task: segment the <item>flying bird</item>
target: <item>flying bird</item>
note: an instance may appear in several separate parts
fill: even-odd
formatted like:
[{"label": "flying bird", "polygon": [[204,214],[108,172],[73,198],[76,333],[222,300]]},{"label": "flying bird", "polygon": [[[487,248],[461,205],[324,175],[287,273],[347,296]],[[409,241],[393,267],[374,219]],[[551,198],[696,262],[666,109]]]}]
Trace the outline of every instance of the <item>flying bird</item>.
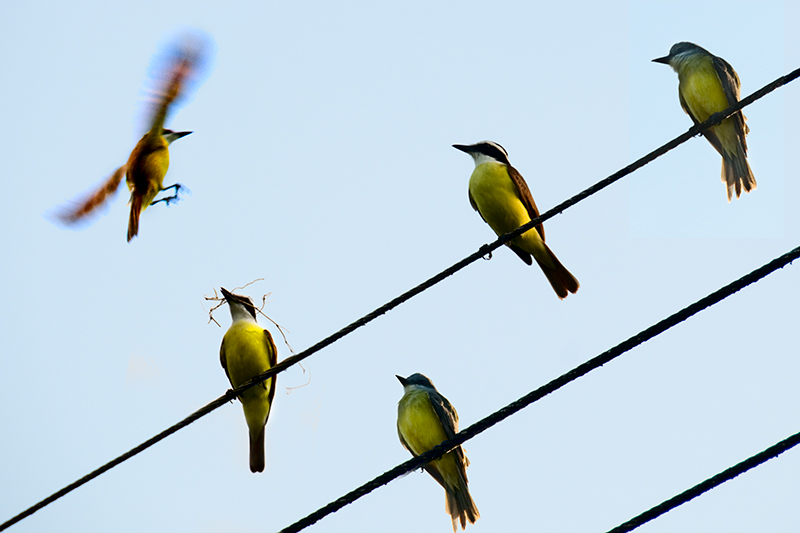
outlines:
[{"label": "flying bird", "polygon": [[[169,167],[169,147],[171,143],[191,133],[187,131],[176,132],[163,127],[171,105],[178,99],[193,76],[202,57],[202,47],[196,42],[187,41],[173,56],[163,76],[162,86],[156,94],[149,129],[137,143],[125,164],[118,168],[102,186],[77,205],[61,212],[58,216],[61,221],[67,224],[72,224],[81,220],[105,203],[111,194],[116,191],[124,175],[131,193],[129,219],[127,237],[128,242],[138,234],[140,214],[149,206],[162,201],[168,204],[171,200],[176,200],[180,184],[175,184],[164,187],[163,182]],[[174,195],[154,200],[160,192],[174,188]]]}]

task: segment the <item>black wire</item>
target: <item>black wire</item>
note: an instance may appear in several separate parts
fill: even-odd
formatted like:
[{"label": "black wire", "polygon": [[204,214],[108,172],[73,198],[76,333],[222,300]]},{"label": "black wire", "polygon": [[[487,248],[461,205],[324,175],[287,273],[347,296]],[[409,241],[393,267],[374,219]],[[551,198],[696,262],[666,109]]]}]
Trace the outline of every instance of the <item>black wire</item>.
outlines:
[{"label": "black wire", "polygon": [[786,75],[781,77],[723,111],[714,114],[706,121],[695,125],[686,132],[601,181],[559,204],[517,229],[501,236],[490,244],[486,244],[477,251],[436,275],[401,295],[297,355],[285,359],[280,363],[241,386],[236,392],[240,392],[265,380],[306,358],[380,316],[488,254],[541,223],[551,218],[577,203],[619,180],[709,128],[720,123],[726,118],[778,88],[800,77],[800,67]]},{"label": "black wire", "polygon": [[41,501],[10,519],[0,525],[0,531],[4,530],[84,484],[141,452],[226,403],[235,399],[236,395],[230,389],[226,394],[210,403],[178,423],[170,427],[127,452],[93,471]]},{"label": "black wire", "polygon": [[775,457],[800,443],[800,431],[761,452],[739,463],[656,506],[628,521],[608,531],[608,533],[622,533],[631,531],[646,523],[691,500],[729,480]]},{"label": "black wire", "polygon": [[614,347],[582,364],[479,421],[460,432],[453,438],[443,442],[427,452],[403,463],[312,513],[284,529],[279,533],[296,533],[383,485],[437,458],[550,393],[579,378],[683,321],[788,264],[800,256],[800,246],[761,267],[653,325]]},{"label": "black wire", "polygon": [[717,124],[737,111],[800,76],[800,68],[776,80],[725,110],[711,116],[707,121],[695,125],[683,134],[624,168],[546,212],[517,229],[501,237],[424,282],[300,353],[285,359],[270,369],[237,388],[227,392],[186,418],[136,447],[1,524],[0,531],[4,530],[82,485],[137,454],[235,398],[238,394],[301,361],[443,280],[525,232],[622,178],[681,144],[692,137]]}]

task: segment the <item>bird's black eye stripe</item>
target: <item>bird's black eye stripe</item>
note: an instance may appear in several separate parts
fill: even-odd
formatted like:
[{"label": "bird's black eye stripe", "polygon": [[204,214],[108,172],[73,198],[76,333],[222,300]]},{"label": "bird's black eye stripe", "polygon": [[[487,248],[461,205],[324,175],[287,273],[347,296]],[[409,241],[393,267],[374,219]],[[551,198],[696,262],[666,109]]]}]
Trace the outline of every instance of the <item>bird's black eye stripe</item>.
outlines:
[{"label": "bird's black eye stripe", "polygon": [[508,157],[506,152],[504,148],[498,144],[483,143],[478,147],[480,152],[486,155],[504,163],[508,164]]}]

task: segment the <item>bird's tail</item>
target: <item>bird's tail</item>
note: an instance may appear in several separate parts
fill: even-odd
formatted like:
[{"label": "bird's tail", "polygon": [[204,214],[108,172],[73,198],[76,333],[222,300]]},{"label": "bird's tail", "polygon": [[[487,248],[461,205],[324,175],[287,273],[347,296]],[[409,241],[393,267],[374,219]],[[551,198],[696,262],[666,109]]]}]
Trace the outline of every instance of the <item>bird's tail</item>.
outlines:
[{"label": "bird's tail", "polygon": [[259,432],[255,437],[250,431],[249,435],[250,449],[250,470],[254,473],[263,472],[265,465],[265,425],[260,428]]},{"label": "bird's tail", "polygon": [[756,189],[756,181],[748,162],[746,156],[743,146],[739,144],[736,154],[723,154],[721,178],[726,187],[728,202],[731,201],[734,190],[738,199],[741,194],[743,188],[746,193]]},{"label": "bird's tail", "polygon": [[131,198],[131,207],[129,219],[129,223],[127,237],[127,241],[130,242],[132,238],[138,234],[139,220],[140,215],[143,209],[143,199],[141,195],[134,194]]},{"label": "bird's tail", "polygon": [[543,261],[534,255],[537,263],[542,270],[556,293],[560,299],[566,298],[569,293],[576,293],[580,285],[578,281],[561,263],[545,243],[542,243],[547,254],[549,254],[548,261]]},{"label": "bird's tail", "polygon": [[459,476],[459,480],[458,487],[450,487],[446,492],[446,512],[451,516],[454,533],[456,530],[456,525],[459,521],[463,531],[467,523],[474,524],[477,519],[480,518],[480,514],[468,490],[466,481],[463,477]]}]

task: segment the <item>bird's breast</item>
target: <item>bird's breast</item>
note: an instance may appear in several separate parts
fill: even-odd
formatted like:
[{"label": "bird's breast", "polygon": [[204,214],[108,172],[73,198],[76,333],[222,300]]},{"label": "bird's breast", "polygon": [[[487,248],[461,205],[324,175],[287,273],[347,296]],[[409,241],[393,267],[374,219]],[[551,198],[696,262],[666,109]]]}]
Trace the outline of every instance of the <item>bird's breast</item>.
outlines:
[{"label": "bird's breast", "polygon": [[237,387],[255,376],[264,372],[270,368],[270,348],[267,344],[264,330],[256,324],[243,322],[233,324],[226,333],[223,340],[228,373],[233,386]]},{"label": "bird's breast", "polygon": [[398,431],[403,437],[413,453],[417,455],[429,450],[447,438],[441,422],[432,407],[427,393],[420,391],[407,393],[401,400],[398,406]]},{"label": "bird's breast", "polygon": [[509,176],[506,166],[495,162],[488,162],[477,166],[473,172],[469,184],[469,191],[482,217],[498,235],[507,233],[530,221],[530,217],[525,207],[520,199],[518,190]]},{"label": "bird's breast", "polygon": [[720,80],[710,60],[701,62],[693,68],[687,67],[679,77],[679,90],[692,116],[699,122],[707,120],[712,114],[726,109],[729,104]]}]

